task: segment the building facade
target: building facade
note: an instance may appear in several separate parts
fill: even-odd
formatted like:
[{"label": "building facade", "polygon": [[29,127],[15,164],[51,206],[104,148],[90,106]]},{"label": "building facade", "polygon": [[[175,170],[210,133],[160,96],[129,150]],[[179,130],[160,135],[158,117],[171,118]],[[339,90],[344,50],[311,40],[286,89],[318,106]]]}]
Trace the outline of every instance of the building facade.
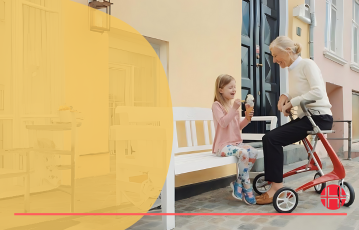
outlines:
[{"label": "building facade", "polygon": [[[325,1],[316,1],[315,6],[317,24],[314,30],[314,59],[320,68],[327,87],[327,91],[332,107],[333,116],[334,120],[352,120],[352,137],[354,142],[359,141],[359,93],[359,50],[358,46],[359,42],[359,1],[355,0],[343,1],[345,0],[327,0]],[[330,138],[339,138],[348,137],[348,127],[347,123],[335,122],[333,128],[337,133],[328,135]],[[344,152],[346,154],[348,150],[348,141],[339,140],[331,141],[333,147],[339,154]],[[355,158],[355,153],[351,156]]]}]

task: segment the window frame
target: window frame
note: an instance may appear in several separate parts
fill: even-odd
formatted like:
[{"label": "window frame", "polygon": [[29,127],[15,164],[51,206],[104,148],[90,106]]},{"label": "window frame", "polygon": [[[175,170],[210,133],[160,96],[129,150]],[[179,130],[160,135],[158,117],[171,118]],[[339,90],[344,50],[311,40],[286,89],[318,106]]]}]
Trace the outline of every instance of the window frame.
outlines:
[{"label": "window frame", "polygon": [[[356,7],[358,8],[357,11],[359,11],[359,0],[353,0],[353,5],[352,10],[353,8],[352,17],[352,55],[352,63],[359,66],[359,17],[358,20],[357,22],[355,16],[356,11]],[[354,42],[356,38],[357,42],[356,60],[355,61],[355,57]],[[357,37],[355,38],[354,35],[354,31],[355,27],[357,30]]]},{"label": "window frame", "polygon": [[[334,0],[326,0],[326,15],[325,36],[325,46],[326,50],[340,57],[343,57],[343,20],[344,12],[343,14],[344,5],[344,1],[342,0],[336,0],[336,4],[334,6],[333,1]],[[336,17],[335,36],[335,48],[333,51],[332,46],[331,32],[332,28],[332,11],[333,9],[336,13]]]}]

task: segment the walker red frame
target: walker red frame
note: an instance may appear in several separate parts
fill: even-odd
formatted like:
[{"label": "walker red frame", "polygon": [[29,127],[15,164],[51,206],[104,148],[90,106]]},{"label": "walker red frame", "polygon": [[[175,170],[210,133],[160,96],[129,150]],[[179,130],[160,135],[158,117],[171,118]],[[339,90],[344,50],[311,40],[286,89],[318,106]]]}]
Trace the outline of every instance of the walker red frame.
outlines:
[{"label": "walker red frame", "polygon": [[[331,146],[328,141],[322,133],[317,133],[316,135],[323,144],[333,164],[333,171],[324,175],[305,184],[295,190],[296,192],[303,191],[322,183],[337,180],[341,180],[345,178],[345,170],[336,153]],[[308,165],[306,164],[302,166],[296,168],[283,174],[283,178],[285,178],[297,174],[304,172],[315,171],[322,169],[322,165],[321,161],[316,152],[314,152],[313,154],[319,166],[319,168],[315,164],[314,158],[313,160],[312,158]],[[310,152],[313,151],[313,147],[307,138],[302,140],[307,151],[309,158],[310,156]],[[311,169],[304,170],[309,167]],[[269,181],[268,184],[272,184]],[[304,171],[297,172],[301,170]]]}]

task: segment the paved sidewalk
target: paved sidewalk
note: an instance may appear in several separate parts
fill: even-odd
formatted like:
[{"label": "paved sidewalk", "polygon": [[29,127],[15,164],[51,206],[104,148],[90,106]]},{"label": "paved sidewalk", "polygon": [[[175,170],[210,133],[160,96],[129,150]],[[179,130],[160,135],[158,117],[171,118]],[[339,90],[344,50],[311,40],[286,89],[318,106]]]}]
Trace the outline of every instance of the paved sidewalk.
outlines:
[{"label": "paved sidewalk", "polygon": [[[297,207],[293,213],[332,213],[334,212],[347,213],[347,216],[243,216],[180,216],[176,217],[176,230],[230,230],[234,229],[253,230],[251,229],[266,230],[295,229],[303,229],[350,230],[359,229],[359,202],[357,198],[351,207],[343,207],[336,211],[332,211],[327,209],[321,204],[320,197],[312,188],[299,195],[299,202]],[[176,212],[181,213],[208,213],[213,212],[217,213],[221,212],[226,213],[276,213],[272,205],[266,205],[262,206],[258,205],[249,206],[242,202],[237,201],[232,198],[229,187],[227,187],[176,202]],[[346,181],[350,183],[359,195],[359,158],[352,161],[343,160],[342,162],[346,170]],[[160,216],[145,216],[133,226],[128,229],[132,230],[162,230],[163,228]],[[286,187],[296,188],[313,179],[315,172],[308,172],[303,177],[292,180],[285,183]],[[326,167],[324,173],[330,172],[333,169],[329,158],[325,158]],[[326,184],[337,184],[337,180]]]}]

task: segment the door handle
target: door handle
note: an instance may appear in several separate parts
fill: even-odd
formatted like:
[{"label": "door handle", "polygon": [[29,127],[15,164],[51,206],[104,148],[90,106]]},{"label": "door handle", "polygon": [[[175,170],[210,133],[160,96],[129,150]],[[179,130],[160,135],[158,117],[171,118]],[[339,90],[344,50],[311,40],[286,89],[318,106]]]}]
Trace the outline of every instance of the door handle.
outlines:
[{"label": "door handle", "polygon": [[[262,68],[263,64],[256,63],[256,64],[257,69],[260,65]],[[252,64],[251,66],[253,66]]]}]

